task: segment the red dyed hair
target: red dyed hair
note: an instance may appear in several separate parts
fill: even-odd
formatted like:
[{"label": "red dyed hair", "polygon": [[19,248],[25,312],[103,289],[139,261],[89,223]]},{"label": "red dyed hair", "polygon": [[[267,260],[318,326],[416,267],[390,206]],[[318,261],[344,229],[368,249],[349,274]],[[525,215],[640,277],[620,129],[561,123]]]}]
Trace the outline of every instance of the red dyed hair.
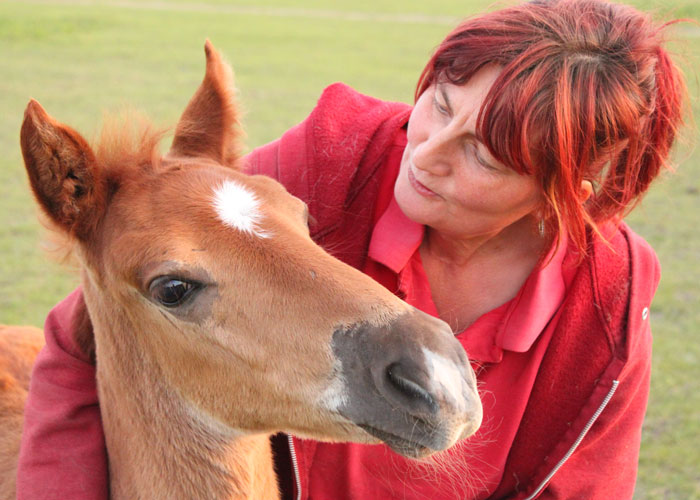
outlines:
[{"label": "red dyed hair", "polygon": [[[594,0],[540,0],[470,18],[462,23],[441,43],[423,71],[416,90],[416,99],[438,79],[461,85],[485,65],[496,64],[504,68],[487,95],[479,115],[478,130],[490,152],[500,161],[522,174],[531,174],[538,178],[545,198],[544,219],[550,234],[559,234],[563,226],[584,256],[586,248],[586,225],[597,231],[597,224],[606,220],[621,218],[640,200],[652,181],[665,166],[681,120],[686,93],[683,77],[662,46],[664,25],[656,25],[649,16],[631,7]],[[593,182],[594,194],[584,206],[580,201],[580,186],[584,179]]]}]

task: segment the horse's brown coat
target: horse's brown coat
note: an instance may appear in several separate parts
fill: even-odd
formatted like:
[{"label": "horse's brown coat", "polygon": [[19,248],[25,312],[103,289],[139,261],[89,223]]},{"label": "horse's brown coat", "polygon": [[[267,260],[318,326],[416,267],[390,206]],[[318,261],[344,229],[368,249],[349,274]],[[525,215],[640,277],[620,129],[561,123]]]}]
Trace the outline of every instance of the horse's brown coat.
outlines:
[{"label": "horse's brown coat", "polygon": [[[247,176],[237,171],[236,114],[230,70],[208,42],[206,78],[182,115],[169,153],[161,158],[156,149],[160,135],[147,128],[135,136],[111,130],[93,150],[78,133],[51,118],[35,100],[28,105],[21,133],[22,150],[36,199],[58,228],[73,239],[83,268],[83,290],[87,313],[79,324],[76,341],[83,352],[92,353],[88,319],[93,328],[99,398],[109,458],[111,498],[274,498],[278,494],[267,436],[278,429],[320,439],[374,442],[377,435],[402,454],[417,456],[443,448],[474,432],[482,417],[473,375],[463,351],[445,324],[411,308],[369,278],[333,258],[311,241],[306,224],[306,206],[269,178]],[[236,182],[261,200],[261,219],[266,239],[222,224],[213,205],[214,191],[225,182]],[[441,355],[460,375],[449,392],[431,385],[424,349]],[[174,280],[194,284],[188,299],[178,306],[166,306],[159,300],[160,285]],[[0,393],[0,402],[18,415],[24,393],[14,401]],[[372,351],[371,363],[351,354],[359,348]],[[27,369],[30,357],[15,349],[11,356],[23,358]],[[0,442],[17,439],[18,429],[11,435],[0,434]]]},{"label": "horse's brown coat", "polygon": [[8,327],[0,325],[0,430],[0,483],[0,499],[10,499],[14,497],[16,463],[19,450],[23,418],[23,408],[29,387],[29,377],[31,366],[39,350],[43,346],[44,340],[42,331],[34,327]]}]

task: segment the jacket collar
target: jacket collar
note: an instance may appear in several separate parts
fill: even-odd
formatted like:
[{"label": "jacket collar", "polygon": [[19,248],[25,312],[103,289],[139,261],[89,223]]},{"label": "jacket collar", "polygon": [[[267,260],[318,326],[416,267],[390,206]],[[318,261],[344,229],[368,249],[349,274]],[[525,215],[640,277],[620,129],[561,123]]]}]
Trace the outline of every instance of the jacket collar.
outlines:
[{"label": "jacket collar", "polygon": [[[483,361],[499,361],[503,350],[518,352],[527,352],[564,301],[567,282],[567,238],[565,233],[559,245],[553,245],[545,259],[533,271],[514,298],[505,304],[484,315],[466,330],[473,337],[472,330],[481,330],[478,351],[489,353],[479,357],[488,357]],[[373,260],[387,267],[400,277],[410,267],[409,263],[418,250],[424,235],[424,226],[411,220],[402,211],[393,197],[386,210],[379,218],[371,236],[368,255]],[[424,308],[428,312],[436,312],[434,304],[430,303]],[[426,278],[422,286],[429,286]],[[483,338],[486,334],[490,339]],[[400,279],[400,283],[407,281]]]}]

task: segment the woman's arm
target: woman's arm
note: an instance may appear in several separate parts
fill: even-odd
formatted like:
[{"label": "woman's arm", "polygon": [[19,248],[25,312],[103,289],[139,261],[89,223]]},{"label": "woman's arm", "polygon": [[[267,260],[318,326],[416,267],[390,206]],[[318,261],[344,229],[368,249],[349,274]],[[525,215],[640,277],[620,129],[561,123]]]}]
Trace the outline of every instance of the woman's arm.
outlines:
[{"label": "woman's arm", "polygon": [[613,498],[623,500],[632,498],[636,481],[642,427],[649,391],[650,369],[650,358],[646,355],[637,362],[631,362],[621,374],[617,388],[609,403],[576,450],[555,475],[539,499],[559,499],[584,498],[590,500],[605,500]]},{"label": "woman's arm", "polygon": [[[600,288],[601,300],[610,317],[619,317],[612,324],[616,325],[611,331],[611,338],[625,338],[624,344],[616,343],[618,362],[624,362],[624,367],[615,378],[618,382],[617,388],[605,409],[574,453],[554,477],[541,498],[556,499],[572,498],[603,499],[612,498],[621,499],[632,498],[636,479],[643,421],[647,405],[650,383],[652,340],[649,313],[649,308],[659,282],[661,273],[658,260],[653,250],[643,239],[623,225],[622,231],[629,246],[618,246],[616,254],[606,253],[610,250],[599,245],[597,273],[602,281],[606,273],[601,271],[607,259],[613,261],[608,266],[624,269],[622,276],[624,281],[629,283],[629,294],[623,294],[624,300],[618,295],[625,287],[613,280],[609,282],[607,287]],[[614,260],[613,255],[620,259],[629,254],[629,268]],[[617,307],[613,306],[617,297]]]},{"label": "woman's arm", "polygon": [[46,346],[39,353],[33,370],[28,399],[25,408],[24,426],[18,467],[17,500],[55,499],[92,500],[108,498],[108,467],[96,388],[95,367],[87,353],[83,353],[76,340],[78,336],[92,333],[81,329],[91,328],[84,306],[82,293],[78,288],[49,312],[45,325]]}]

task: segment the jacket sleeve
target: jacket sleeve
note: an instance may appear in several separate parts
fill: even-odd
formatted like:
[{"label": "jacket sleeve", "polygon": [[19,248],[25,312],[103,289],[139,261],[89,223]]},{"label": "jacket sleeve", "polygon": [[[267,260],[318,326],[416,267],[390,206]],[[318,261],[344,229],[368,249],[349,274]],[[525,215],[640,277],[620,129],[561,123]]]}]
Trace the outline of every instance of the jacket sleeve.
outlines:
[{"label": "jacket sleeve", "polygon": [[[554,476],[540,498],[549,499],[632,499],[636,480],[643,421],[648,399],[650,382],[652,340],[649,319],[649,308],[660,278],[660,268],[655,253],[643,239],[625,227],[624,232],[629,243],[630,259],[630,292],[625,324],[626,342],[618,346],[615,352],[615,360],[609,369],[614,372],[616,363],[622,365],[615,376],[607,377],[605,373],[601,378],[602,389],[609,392],[616,387],[608,403],[573,453]],[[589,408],[583,412],[599,409]]]},{"label": "jacket sleeve", "polygon": [[[539,498],[551,500],[570,499],[606,500],[613,498],[623,500],[632,498],[636,481],[642,425],[648,397],[650,374],[650,355],[641,355],[639,360],[626,367],[620,375],[615,391],[606,406],[574,452],[555,474],[550,482]],[[610,384],[608,391],[613,388]]]},{"label": "jacket sleeve", "polygon": [[334,227],[343,217],[356,189],[372,177],[371,173],[379,164],[387,148],[393,141],[398,129],[407,121],[411,108],[406,104],[381,101],[359,93],[344,84],[336,83],[326,88],[309,116],[303,121],[286,132],[280,139],[256,149],[247,156],[243,164],[245,173],[266,175],[278,180],[291,194],[308,203],[310,214],[316,223],[311,229],[312,238],[318,232]]},{"label": "jacket sleeve", "polygon": [[76,290],[53,309],[48,316],[45,325],[46,346],[39,353],[34,366],[25,411],[25,417],[18,468],[17,500],[95,500],[108,498],[108,479],[107,458],[98,403],[94,363],[76,346],[76,329],[88,325],[81,316],[86,315],[81,290]]}]

